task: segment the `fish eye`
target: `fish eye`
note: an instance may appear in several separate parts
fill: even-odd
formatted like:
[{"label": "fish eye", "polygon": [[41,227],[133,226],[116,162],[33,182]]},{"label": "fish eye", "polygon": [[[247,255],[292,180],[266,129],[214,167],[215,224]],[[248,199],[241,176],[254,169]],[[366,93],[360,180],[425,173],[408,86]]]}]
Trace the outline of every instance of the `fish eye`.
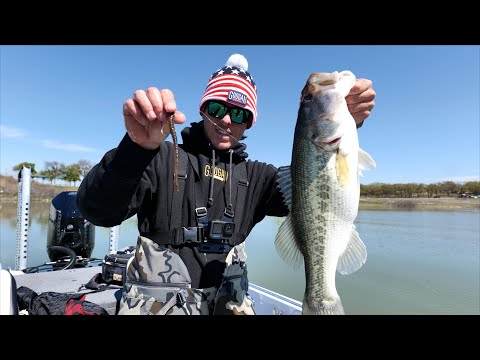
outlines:
[{"label": "fish eye", "polygon": [[312,99],[314,97],[310,94],[306,94],[302,96],[302,101],[305,102],[310,102]]}]

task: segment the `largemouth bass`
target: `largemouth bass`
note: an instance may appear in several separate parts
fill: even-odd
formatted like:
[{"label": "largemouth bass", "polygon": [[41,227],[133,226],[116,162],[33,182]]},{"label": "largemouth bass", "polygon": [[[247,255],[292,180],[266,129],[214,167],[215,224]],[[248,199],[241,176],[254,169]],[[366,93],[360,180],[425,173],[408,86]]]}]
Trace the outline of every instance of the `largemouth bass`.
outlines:
[{"label": "largemouth bass", "polygon": [[280,227],[276,236],[275,244],[278,252],[285,261],[295,266],[299,266],[304,262],[306,281],[306,287],[303,301],[302,314],[345,314],[343,306],[335,285],[336,270],[342,274],[350,274],[359,269],[366,261],[367,253],[366,248],[355,228],[354,221],[358,212],[360,189],[359,177],[363,169],[373,169],[376,165],[371,156],[360,148],[355,121],[349,112],[345,99],[356,79],[354,74],[349,71],[328,73],[314,73],[310,75],[302,92],[294,136],[291,165],[279,168],[278,183],[290,212]]}]

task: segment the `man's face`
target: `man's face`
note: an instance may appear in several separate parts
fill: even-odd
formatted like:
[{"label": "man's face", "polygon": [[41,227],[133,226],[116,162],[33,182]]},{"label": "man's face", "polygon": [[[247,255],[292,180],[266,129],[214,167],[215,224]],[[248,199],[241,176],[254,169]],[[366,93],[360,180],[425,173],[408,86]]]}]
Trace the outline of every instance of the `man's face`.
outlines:
[{"label": "man's face", "polygon": [[[246,123],[244,124],[239,124],[231,121],[231,111],[227,112],[222,119],[218,119],[208,113],[207,106],[204,106],[202,116],[208,118],[204,120],[204,128],[207,137],[215,148],[219,150],[227,150],[236,145],[243,135],[243,134],[247,127]],[[226,104],[230,107],[234,108],[232,105]],[[217,102],[227,104],[218,100]]]}]

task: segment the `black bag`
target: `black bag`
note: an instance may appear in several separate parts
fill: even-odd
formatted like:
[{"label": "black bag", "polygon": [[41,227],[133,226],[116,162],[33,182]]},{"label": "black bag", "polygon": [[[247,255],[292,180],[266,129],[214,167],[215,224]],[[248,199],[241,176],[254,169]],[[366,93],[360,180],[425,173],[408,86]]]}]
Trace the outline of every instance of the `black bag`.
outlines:
[{"label": "black bag", "polygon": [[107,254],[102,262],[102,272],[94,275],[87,283],[82,285],[78,290],[79,291],[84,288],[93,290],[96,292],[105,290],[107,286],[114,285],[123,286],[126,278],[126,267],[129,260],[134,254],[135,248],[131,247],[125,251],[119,251],[115,254]]},{"label": "black bag", "polygon": [[132,252],[118,252],[115,254],[107,254],[102,262],[102,277],[104,282],[108,284],[117,285],[122,286],[125,281],[126,273],[126,267],[128,260],[135,254]]},{"label": "black bag", "polygon": [[17,300],[19,310],[27,310],[29,315],[108,315],[108,312],[104,308],[97,304],[85,300],[87,294],[83,294],[50,292],[46,292],[39,294],[27,287],[22,286],[17,289]]}]

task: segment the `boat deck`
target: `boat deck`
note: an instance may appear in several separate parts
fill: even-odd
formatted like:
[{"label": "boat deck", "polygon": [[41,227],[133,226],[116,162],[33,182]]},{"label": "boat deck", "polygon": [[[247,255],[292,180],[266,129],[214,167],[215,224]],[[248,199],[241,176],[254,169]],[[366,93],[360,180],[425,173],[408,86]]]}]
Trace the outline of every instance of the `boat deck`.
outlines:
[{"label": "boat deck", "polygon": [[[101,272],[101,264],[99,265],[90,267],[57,271],[42,272],[26,274],[13,274],[18,289],[22,286],[28,287],[38,294],[45,292],[74,293],[87,293],[86,300],[99,305],[105,309],[111,315],[115,315],[118,310],[119,302],[121,298],[122,286],[109,286],[105,291],[97,292],[83,288],[82,285],[87,284],[94,275]],[[298,301],[251,283],[249,284],[249,293],[254,301],[255,310],[258,315],[300,315],[302,304]]]}]

